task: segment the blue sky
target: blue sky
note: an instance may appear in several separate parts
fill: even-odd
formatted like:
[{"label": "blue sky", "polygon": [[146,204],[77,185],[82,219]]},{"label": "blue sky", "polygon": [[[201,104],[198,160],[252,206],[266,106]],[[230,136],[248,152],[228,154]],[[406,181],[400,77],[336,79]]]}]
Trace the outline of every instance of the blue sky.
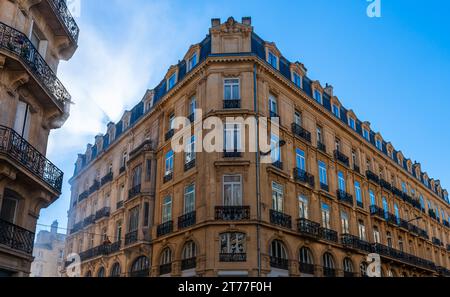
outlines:
[{"label": "blue sky", "polygon": [[[146,90],[157,85],[169,67],[183,57],[190,45],[201,41],[208,32],[211,18],[219,17],[223,20],[233,15],[238,21],[243,16],[251,16],[255,32],[265,40],[274,41],[287,59],[304,63],[310,78],[334,85],[335,94],[346,107],[352,109],[360,119],[371,122],[371,127],[408,157],[421,163],[422,169],[432,177],[440,179],[444,188],[450,187],[448,148],[450,144],[450,123],[447,118],[450,107],[448,91],[450,84],[450,25],[448,19],[450,4],[446,1],[381,0],[381,18],[370,18],[366,16],[367,0],[351,0],[239,1],[219,1],[81,0],[81,13],[77,21],[81,30],[78,51],[71,60],[60,64],[58,75],[71,94],[75,103],[68,121],[62,129],[52,132],[49,141],[48,158],[65,172],[63,194],[54,204],[41,212],[39,224],[48,225],[57,218],[62,228],[66,227],[70,196],[70,188],[67,181],[72,175],[77,154],[85,151],[87,142],[92,143],[96,134],[105,132],[107,122],[119,120],[124,110],[132,108],[142,97]],[[39,225],[37,229],[47,229]]]}]

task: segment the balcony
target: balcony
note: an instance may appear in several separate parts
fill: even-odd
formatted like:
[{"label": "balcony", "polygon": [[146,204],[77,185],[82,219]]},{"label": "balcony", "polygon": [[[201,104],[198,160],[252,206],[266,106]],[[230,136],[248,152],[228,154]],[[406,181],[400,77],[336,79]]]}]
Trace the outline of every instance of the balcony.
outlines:
[{"label": "balcony", "polygon": [[160,275],[164,275],[168,274],[172,272],[172,263],[166,263],[168,264],[163,264],[159,266],[159,271]]},{"label": "balcony", "polygon": [[215,209],[215,220],[230,221],[234,221],[249,220],[250,218],[250,206],[216,206]]},{"label": "balcony", "polygon": [[317,146],[318,150],[323,151],[321,152],[326,153],[326,145],[323,143],[319,141],[317,141]]},{"label": "balcony", "polygon": [[123,166],[119,169],[119,174],[121,174],[125,172],[126,170],[126,166],[125,165]]},{"label": "balcony", "polygon": [[276,161],[272,163],[272,167],[273,166],[280,170],[283,170],[283,162],[279,161]]},{"label": "balcony", "polygon": [[101,256],[107,256],[120,250],[121,246],[121,241],[118,241],[112,244],[103,244],[93,248],[87,250],[80,253],[80,257],[81,261],[85,261],[94,258]]},{"label": "balcony", "polygon": [[337,192],[337,196],[338,200],[348,204],[352,206],[353,206],[353,196],[350,194],[342,190],[338,190]]},{"label": "balcony", "polygon": [[127,246],[136,243],[138,240],[138,232],[137,230],[129,232],[125,236],[125,245]]},{"label": "balcony", "polygon": [[26,35],[11,27],[1,22],[0,23],[0,50],[5,51],[19,59],[25,66],[29,72],[33,75],[37,82],[49,96],[52,100],[61,110],[65,110],[66,105],[70,104],[71,96],[59,80],[56,75],[38,51],[32,44]]},{"label": "balcony", "polygon": [[299,125],[295,123],[293,123],[292,126],[292,130],[293,134],[306,141],[309,143],[311,143],[311,133]]},{"label": "balcony", "polygon": [[86,217],[83,222],[83,226],[86,227],[94,223],[95,221],[95,215],[91,215],[87,217]]},{"label": "balcony", "polygon": [[174,135],[175,134],[175,130],[174,129],[170,129],[167,133],[166,131],[165,137],[165,141],[167,141],[171,139]]},{"label": "balcony", "polygon": [[380,177],[379,182],[381,186],[382,187],[387,190],[390,191],[392,190],[392,185],[388,182],[382,178],[381,179]]},{"label": "balcony", "polygon": [[95,180],[92,185],[89,189],[89,194],[92,194],[98,190],[99,190],[100,186],[100,182],[96,180]]},{"label": "balcony", "polygon": [[364,203],[362,201],[358,201],[357,199],[356,203],[357,207],[362,208],[364,208]]},{"label": "balcony", "polygon": [[323,268],[323,276],[326,277],[336,277],[336,270],[334,268],[324,267]]},{"label": "balcony", "polygon": [[436,219],[436,214],[434,210],[430,209],[428,211],[429,216],[434,219]]},{"label": "balcony", "polygon": [[290,229],[292,228],[292,223],[291,216],[274,210],[270,210],[270,222],[275,225]]},{"label": "balcony", "polygon": [[358,173],[362,172],[360,171],[360,167],[358,165],[354,164],[353,166],[353,170]]},{"label": "balcony", "polygon": [[178,220],[178,229],[182,229],[195,225],[196,221],[196,211],[192,211],[179,217]]},{"label": "balcony", "polygon": [[139,185],[136,185],[129,190],[128,196],[128,200],[130,200],[138,196],[141,192],[141,184],[137,184]]},{"label": "balcony", "polygon": [[166,173],[163,178],[163,183],[166,183],[172,180],[173,178],[173,172],[168,172],[170,173]]},{"label": "balcony", "polygon": [[111,216],[110,215],[110,207],[105,207],[96,212],[95,219],[95,220],[99,220],[103,218]]},{"label": "balcony", "polygon": [[347,248],[363,251],[370,253],[372,249],[370,243],[366,241],[362,240],[358,237],[350,234],[344,234],[342,235],[341,236],[341,241],[343,245]]},{"label": "balcony", "polygon": [[338,241],[338,236],[336,231],[329,229],[321,227],[319,230],[319,232],[320,238],[326,241],[337,243]]},{"label": "balcony", "polygon": [[307,274],[314,275],[314,265],[312,264],[299,262],[299,271],[302,273]]},{"label": "balcony", "polygon": [[403,196],[403,192],[399,189],[395,187],[391,187],[391,190],[393,194],[400,198],[404,197]]},{"label": "balcony", "polygon": [[[17,162],[46,184],[54,191],[61,194],[61,192],[63,177],[63,172],[54,165],[43,155],[17,133],[13,129],[0,125],[0,154],[3,154]],[[2,36],[0,30],[0,43]]]},{"label": "balcony", "polygon": [[350,167],[349,162],[349,158],[338,150],[335,150],[334,153],[334,158],[338,161],[345,165],[345,166]]},{"label": "balcony", "polygon": [[168,221],[166,222],[161,224],[157,226],[157,236],[159,237],[173,232],[173,221]]},{"label": "balcony", "polygon": [[369,170],[366,171],[366,176],[368,180],[373,182],[379,184],[379,178],[376,174]]},{"label": "balcony", "polygon": [[78,199],[79,201],[80,202],[88,198],[89,196],[89,191],[87,190],[80,194]]},{"label": "balcony", "polygon": [[64,27],[70,37],[75,44],[77,43],[79,34],[79,28],[68,8],[66,2],[66,0],[49,0],[48,2],[54,11],[61,23]]},{"label": "balcony", "polygon": [[419,237],[420,237],[426,240],[429,240],[429,236],[427,231],[420,228],[418,228],[419,233]]},{"label": "balcony", "polygon": [[444,245],[443,244],[442,241],[438,238],[434,237],[432,237],[432,243],[435,245],[440,247]]},{"label": "balcony", "polygon": [[246,262],[246,253],[220,253],[219,256],[219,261],[222,262]]},{"label": "balcony", "polygon": [[185,172],[190,170],[190,169],[194,168],[196,164],[196,160],[194,159],[190,161],[189,162],[184,164],[184,170]]},{"label": "balcony", "polygon": [[313,188],[314,188],[315,184],[314,176],[307,172],[301,169],[297,168],[295,168],[294,171],[293,176],[294,174],[294,179],[299,182],[304,183],[308,185]]},{"label": "balcony", "polygon": [[224,151],[223,156],[225,158],[238,158],[242,157],[242,153],[238,151]]},{"label": "balcony", "polygon": [[71,231],[70,229],[70,234],[73,234],[83,229],[84,225],[83,227],[83,221],[82,221],[80,222],[79,222],[73,225]]},{"label": "balcony", "polygon": [[297,224],[298,232],[302,235],[317,238],[320,236],[320,224],[306,219],[305,218],[302,218],[298,219]]},{"label": "balcony", "polygon": [[320,185],[320,189],[324,191],[329,192],[329,185],[327,184],[325,184],[321,182]]},{"label": "balcony", "polygon": [[4,245],[12,249],[31,255],[33,250],[34,238],[34,233],[21,227],[0,219],[0,245]]},{"label": "balcony", "polygon": [[431,270],[435,270],[436,268],[435,264],[428,260],[420,258],[392,248],[390,247],[379,244],[372,244],[372,252],[380,254],[382,256],[397,260],[407,264],[421,267],[425,269]]},{"label": "balcony", "polygon": [[108,183],[112,181],[113,179],[113,172],[109,172],[108,174],[104,176],[101,180],[101,186],[103,186]]},{"label": "balcony", "polygon": [[223,103],[223,108],[226,109],[240,109],[241,107],[241,100],[239,99],[225,99]]},{"label": "balcony", "polygon": [[289,264],[288,259],[284,258],[276,257],[271,256],[270,259],[270,266],[276,268],[282,269],[284,270],[288,270]]},{"label": "balcony", "polygon": [[386,219],[385,211],[377,206],[376,205],[372,205],[371,207],[370,205],[370,212],[372,216],[375,216],[382,219]]},{"label": "balcony", "polygon": [[191,257],[193,258],[186,259],[182,259],[181,264],[181,269],[182,271],[196,268],[196,257]]},{"label": "balcony", "polygon": [[124,202],[122,199],[120,202],[119,200],[116,204],[116,210],[122,208],[124,206]]}]

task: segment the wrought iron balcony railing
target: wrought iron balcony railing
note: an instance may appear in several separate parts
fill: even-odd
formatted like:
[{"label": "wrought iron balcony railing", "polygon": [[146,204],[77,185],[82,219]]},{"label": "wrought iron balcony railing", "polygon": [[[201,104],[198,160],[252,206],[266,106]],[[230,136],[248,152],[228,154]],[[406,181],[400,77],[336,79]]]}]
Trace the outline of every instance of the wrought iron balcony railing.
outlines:
[{"label": "wrought iron balcony railing", "polygon": [[270,222],[273,224],[286,228],[291,229],[292,227],[292,221],[291,216],[274,210],[270,210]]},{"label": "wrought iron balcony railing", "polygon": [[83,221],[79,221],[81,222],[76,223],[73,225],[71,231],[70,229],[70,234],[76,233],[77,232],[83,229],[84,225]]},{"label": "wrought iron balcony railing", "polygon": [[65,104],[70,104],[71,96],[59,80],[56,75],[25,34],[1,22],[0,23],[0,49],[5,50],[19,58],[22,62],[35,77],[39,83],[52,98],[59,107],[64,110]]},{"label": "wrought iron balcony railing", "polygon": [[80,253],[80,257],[81,261],[85,261],[96,257],[102,256],[106,256],[116,252],[120,250],[121,246],[121,241],[117,241],[117,242],[110,244],[103,244],[87,250]]},{"label": "wrought iron balcony railing", "polygon": [[279,161],[276,161],[272,163],[273,166],[281,170],[283,170],[283,162]]},{"label": "wrought iron balcony railing", "polygon": [[83,226],[86,227],[94,223],[95,221],[95,215],[91,215],[87,217],[83,220]]},{"label": "wrought iron balcony railing", "polygon": [[372,252],[380,254],[382,256],[389,257],[408,264],[418,266],[427,269],[432,270],[436,270],[436,265],[431,261],[412,255],[406,253],[402,251],[397,250],[387,246],[382,245],[377,243],[372,245]]},{"label": "wrought iron balcony railing", "polygon": [[358,173],[362,172],[360,171],[360,167],[358,165],[354,164],[353,166],[353,170]]},{"label": "wrought iron balcony railing", "polygon": [[178,229],[183,229],[193,225],[196,223],[196,211],[193,211],[178,217]]},{"label": "wrought iron balcony railing", "polygon": [[175,130],[174,129],[170,129],[167,133],[166,131],[165,137],[165,141],[167,141],[171,139],[174,135],[175,134]]},{"label": "wrought iron balcony railing", "polygon": [[125,245],[127,246],[137,242],[138,240],[138,232],[137,230],[129,232],[125,236]]},{"label": "wrought iron balcony railing", "polygon": [[250,218],[250,206],[216,206],[215,209],[215,219],[217,220],[230,221],[234,221],[249,220]]},{"label": "wrought iron balcony railing", "polygon": [[68,8],[66,2],[66,0],[49,0],[48,2],[50,3],[52,8],[54,9],[57,16],[68,32],[70,37],[74,42],[75,43],[77,43],[79,34],[79,28]]},{"label": "wrought iron balcony railing", "polygon": [[321,151],[325,153],[326,153],[326,145],[323,143],[319,141],[317,141],[317,148]]},{"label": "wrought iron balcony railing", "polygon": [[167,221],[157,226],[157,236],[159,237],[170,233],[173,232],[173,221]]},{"label": "wrought iron balcony railing", "polygon": [[242,155],[242,153],[236,150],[237,151],[224,151],[223,156],[225,158],[240,158]]},{"label": "wrought iron balcony railing", "polygon": [[376,183],[379,184],[379,178],[376,174],[369,170],[368,171],[367,169],[366,174],[367,179]]},{"label": "wrought iron balcony railing", "polygon": [[195,167],[196,163],[196,160],[194,159],[190,161],[189,162],[184,164],[184,171],[187,171]]},{"label": "wrought iron balcony railing", "polygon": [[294,179],[297,181],[308,184],[310,187],[314,188],[315,184],[314,176],[307,172],[301,169],[297,168],[295,168],[294,171]]},{"label": "wrought iron balcony railing", "polygon": [[79,196],[78,198],[79,202],[80,202],[88,198],[89,196],[89,190],[85,190],[87,191],[82,192]]},{"label": "wrought iron balcony railing", "polygon": [[309,263],[307,263],[299,262],[299,271],[302,273],[313,275],[314,275],[314,265]]},{"label": "wrought iron balcony railing", "polygon": [[336,277],[336,270],[333,268],[327,267],[323,267],[323,273],[324,277]]},{"label": "wrought iron balcony railing", "polygon": [[32,254],[34,241],[34,233],[30,231],[18,226],[6,221],[0,219],[0,245],[4,245],[12,249],[23,252],[30,255]]},{"label": "wrought iron balcony railing", "polygon": [[105,217],[109,217],[110,215],[110,207],[105,207],[96,212],[95,219],[96,220],[97,220],[101,219]]},{"label": "wrought iron balcony railing", "polygon": [[339,150],[335,150],[334,152],[334,156],[336,160],[340,162],[346,166],[349,167],[349,158],[341,152]]},{"label": "wrought iron balcony railing", "polygon": [[89,194],[91,194],[97,191],[98,189],[99,191],[100,186],[100,182],[98,180],[94,180],[93,184],[92,185],[89,189]]},{"label": "wrought iron balcony railing", "polygon": [[63,172],[52,163],[42,154],[16,132],[13,129],[0,125],[0,154],[3,154],[11,158],[17,162],[32,173],[58,193],[61,193],[63,177]]},{"label": "wrought iron balcony railing", "polygon": [[172,180],[173,178],[173,172],[168,172],[170,173],[166,173],[163,178],[163,183],[166,183]]},{"label": "wrought iron balcony railing", "polygon": [[304,218],[300,218],[297,222],[298,232],[303,235],[312,237],[317,238],[320,236],[320,224],[309,220]]},{"label": "wrought iron balcony railing", "polygon": [[432,242],[435,246],[436,245],[440,247],[444,245],[443,244],[442,242],[439,238],[435,237],[432,237]]},{"label": "wrought iron balcony railing", "polygon": [[125,172],[126,170],[126,166],[124,165],[122,166],[121,166],[119,170],[119,174],[121,174]]},{"label": "wrought iron balcony railing", "polygon": [[220,253],[219,256],[219,261],[222,262],[246,262],[246,253]]},{"label": "wrought iron balcony railing", "polygon": [[378,217],[382,219],[387,219],[387,217],[385,211],[379,207],[375,205],[371,205],[370,208],[370,212],[372,216],[374,216]]},{"label": "wrought iron balcony railing", "polygon": [[370,253],[372,249],[371,245],[369,242],[362,240],[358,237],[350,234],[342,234],[341,237],[341,241],[342,243],[345,247],[363,251],[368,252]]},{"label": "wrought iron balcony railing", "polygon": [[113,179],[113,172],[110,172],[107,174],[103,177],[102,176],[101,182],[101,186],[103,186],[108,183],[112,181]]},{"label": "wrought iron balcony railing", "polygon": [[382,187],[389,191],[393,190],[392,189],[392,185],[388,182],[382,178],[381,179],[380,177],[379,182],[381,186]]},{"label": "wrought iron balcony railing", "polygon": [[226,109],[237,109],[241,108],[241,101],[240,99],[236,99],[230,100],[232,99],[226,99],[228,100],[224,100],[223,104],[223,108]]},{"label": "wrought iron balcony railing", "polygon": [[295,123],[293,123],[292,126],[292,132],[297,136],[301,138],[310,143],[311,143],[311,133],[305,129],[301,126]]},{"label": "wrought iron balcony railing", "polygon": [[346,203],[353,206],[353,196],[350,194],[342,190],[337,190],[337,194],[338,200]]},{"label": "wrought iron balcony railing", "polygon": [[289,264],[289,263],[288,259],[284,258],[271,256],[270,259],[270,263],[271,267],[287,270],[288,270]]},{"label": "wrought iron balcony railing", "polygon": [[168,264],[163,264],[159,266],[159,271],[160,275],[163,275],[168,274],[172,272],[172,263],[166,263]]},{"label": "wrought iron balcony railing", "polygon": [[124,206],[124,202],[122,199],[120,202],[119,200],[116,204],[116,210],[122,208]]},{"label": "wrought iron balcony railing", "polygon": [[130,200],[138,196],[141,192],[141,184],[137,184],[139,185],[136,185],[129,190],[128,196],[128,200]]},{"label": "wrought iron balcony railing", "polygon": [[182,258],[181,265],[181,269],[182,271],[190,269],[196,268],[196,257],[191,257],[193,258],[183,259]]},{"label": "wrought iron balcony railing", "polygon": [[325,184],[321,182],[320,185],[320,189],[324,191],[329,192],[329,185],[327,184]]},{"label": "wrought iron balcony railing", "polygon": [[331,229],[329,229],[321,227],[319,230],[320,238],[327,241],[337,243],[338,241],[338,236],[337,232]]},{"label": "wrought iron balcony railing", "polygon": [[362,201],[358,201],[357,199],[356,203],[358,207],[363,208],[364,208],[364,203]]}]

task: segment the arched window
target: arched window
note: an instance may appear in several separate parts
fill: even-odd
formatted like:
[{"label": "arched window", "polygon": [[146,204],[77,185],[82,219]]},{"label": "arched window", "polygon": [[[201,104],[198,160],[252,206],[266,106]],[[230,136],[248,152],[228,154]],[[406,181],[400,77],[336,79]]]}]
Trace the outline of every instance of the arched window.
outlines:
[{"label": "arched window", "polygon": [[344,270],[344,277],[354,277],[353,268],[353,264],[350,258],[346,257],[343,262]]},{"label": "arched window", "polygon": [[189,241],[185,243],[185,244],[182,251],[182,255],[181,270],[184,270],[191,269],[196,267],[196,246],[194,242],[193,241]]},{"label": "arched window", "polygon": [[160,261],[160,275],[163,275],[171,273],[172,269],[172,253],[171,249],[167,247],[162,251]]},{"label": "arched window", "polygon": [[368,277],[368,272],[367,274],[368,268],[368,264],[366,262],[362,262],[360,265],[360,273],[361,277]]},{"label": "arched window", "polygon": [[121,268],[119,263],[117,262],[113,264],[110,274],[110,277],[120,277],[121,273]]},{"label": "arched window", "polygon": [[273,240],[270,246],[270,263],[272,267],[288,270],[288,259],[286,249],[284,243],[279,240]]},{"label": "arched window", "polygon": [[92,277],[92,272],[91,271],[87,271],[85,275],[85,277]]},{"label": "arched window", "polygon": [[97,273],[97,277],[105,277],[105,271],[104,267],[101,267]]},{"label": "arched window", "polygon": [[301,273],[312,274],[313,276],[314,272],[314,266],[312,254],[309,248],[305,247],[300,248],[299,259],[299,268]]},{"label": "arched window", "polygon": [[150,265],[149,260],[148,258],[144,256],[139,256],[133,263],[131,268],[130,275],[132,277],[147,277],[149,274],[149,269]]},{"label": "arched window", "polygon": [[246,236],[244,233],[234,232],[232,233],[224,233],[220,234],[220,253],[219,257],[221,262],[241,262],[246,261],[246,246],[245,242],[246,240]]},{"label": "arched window", "polygon": [[335,267],[334,260],[333,256],[329,253],[324,253],[323,256],[323,273],[325,277],[334,277],[336,276],[336,272]]}]

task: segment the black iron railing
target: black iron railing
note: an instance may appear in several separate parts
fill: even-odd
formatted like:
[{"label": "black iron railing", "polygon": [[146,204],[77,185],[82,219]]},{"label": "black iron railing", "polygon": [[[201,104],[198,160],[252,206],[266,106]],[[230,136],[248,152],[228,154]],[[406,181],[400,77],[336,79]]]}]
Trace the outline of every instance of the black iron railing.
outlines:
[{"label": "black iron railing", "polygon": [[174,129],[170,129],[167,133],[166,131],[165,137],[165,141],[167,141],[171,139],[174,135],[175,134],[175,130]]},{"label": "black iron railing", "polygon": [[335,150],[334,152],[334,156],[336,160],[340,162],[346,166],[349,167],[349,158],[341,152],[339,150]]},{"label": "black iron railing", "polygon": [[238,151],[224,151],[223,156],[225,158],[240,158],[242,155],[242,153]]},{"label": "black iron railing", "polygon": [[331,229],[329,229],[321,227],[319,230],[320,238],[327,241],[337,243],[338,241],[338,236],[337,232]]},{"label": "black iron railing", "polygon": [[195,224],[196,222],[196,211],[193,211],[178,217],[178,229],[181,229],[186,228]]},{"label": "black iron railing", "polygon": [[172,180],[173,178],[173,172],[172,172],[165,174],[163,178],[163,183],[166,183]]},{"label": "black iron railing", "polygon": [[440,246],[438,247],[442,246],[443,246],[443,245],[442,241],[438,238],[436,237],[432,237],[432,243],[435,245]]},{"label": "black iron railing", "polygon": [[220,253],[219,256],[219,261],[222,262],[246,262],[246,253]]},{"label": "black iron railing", "polygon": [[323,143],[319,141],[317,141],[317,148],[321,151],[325,153],[326,153],[326,145]]},{"label": "black iron railing", "polygon": [[354,164],[353,166],[353,170],[358,173],[362,172],[360,171],[360,167],[358,165]]},{"label": "black iron railing", "polygon": [[376,174],[369,170],[366,171],[366,176],[369,180],[374,182],[378,184],[379,182],[379,178]]},{"label": "black iron railing", "polygon": [[362,201],[358,201],[357,199],[356,203],[358,207],[363,208],[364,208],[364,203]]},{"label": "black iron railing", "polygon": [[381,179],[380,177],[379,182],[381,186],[382,187],[387,190],[390,191],[392,190],[392,185],[388,182],[382,178]]},{"label": "black iron railing", "polygon": [[84,225],[83,226],[83,221],[79,221],[81,222],[76,223],[73,225],[71,230],[70,231],[71,235],[72,234],[79,231],[83,229]]},{"label": "black iron railing", "polygon": [[159,267],[159,271],[160,275],[163,275],[168,274],[172,272],[172,263],[168,263],[166,264],[161,264]]},{"label": "black iron railing", "polygon": [[30,255],[32,254],[34,241],[34,233],[30,231],[18,226],[6,221],[0,219],[0,244],[8,247],[12,249],[26,253]]},{"label": "black iron railing", "polygon": [[368,252],[370,253],[372,249],[371,245],[369,242],[362,240],[358,237],[350,234],[342,234],[341,237],[341,242],[345,247],[349,248],[363,251]]},{"label": "black iron railing", "polygon": [[284,258],[271,256],[270,259],[270,263],[271,267],[287,270],[288,270],[289,264],[289,263],[288,259]]},{"label": "black iron railing", "polygon": [[342,190],[337,190],[337,194],[338,200],[346,203],[350,205],[353,205],[353,196],[350,194]]},{"label": "black iron railing", "polygon": [[323,267],[323,273],[324,277],[336,277],[336,270],[333,268],[327,267]]},{"label": "black iron railing", "polygon": [[370,212],[372,216],[376,216],[382,219],[386,219],[387,217],[384,210],[381,208],[375,205],[371,205],[373,206],[370,206]]},{"label": "black iron railing", "polygon": [[132,231],[126,234],[125,235],[125,246],[130,245],[137,242],[138,240],[138,231],[136,230],[134,231]]},{"label": "black iron railing", "polygon": [[305,129],[301,126],[295,123],[293,123],[291,127],[294,134],[299,137],[310,143],[311,143],[311,133]]},{"label": "black iron railing", "polygon": [[119,173],[120,174],[121,174],[125,172],[126,170],[126,166],[125,165],[121,167],[120,166]]},{"label": "black iron railing", "polygon": [[101,180],[101,186],[102,186],[112,181],[113,179],[113,172],[110,172],[104,176]]},{"label": "black iron railing", "polygon": [[45,90],[52,98],[57,105],[63,110],[66,104],[70,104],[71,96],[59,80],[56,75],[25,34],[1,22],[0,23],[0,49],[5,50],[18,57],[28,69],[36,78]]},{"label": "black iron railing", "polygon": [[228,100],[224,100],[223,105],[224,109],[237,109],[241,108],[241,101],[240,99],[236,99],[230,100],[232,99],[226,99]]},{"label": "black iron railing", "polygon": [[170,233],[173,232],[173,221],[167,221],[157,226],[157,237],[162,236]]},{"label": "black iron railing", "polygon": [[86,227],[94,223],[95,221],[95,215],[91,215],[87,217],[83,220],[83,226]]},{"label": "black iron railing", "polygon": [[320,189],[324,191],[329,192],[329,185],[327,184],[325,184],[321,182],[320,185]]},{"label": "black iron railing", "polygon": [[316,238],[320,236],[320,224],[306,219],[304,218],[299,218],[297,222],[298,232],[303,235],[315,237]]},{"label": "black iron railing", "polygon": [[79,199],[78,197],[79,202],[80,202],[88,198],[89,196],[89,190],[87,190],[85,191],[79,195]]},{"label": "black iron railing", "polygon": [[100,186],[100,182],[98,180],[94,180],[94,181],[90,188],[89,189],[89,194],[91,194],[97,191],[98,189],[99,191]]},{"label": "black iron railing", "polygon": [[215,220],[232,221],[249,220],[250,218],[250,206],[216,206],[215,209]]},{"label": "black iron railing", "polygon": [[130,200],[134,198],[140,194],[141,192],[141,184],[137,184],[139,185],[136,185],[129,190],[128,196],[128,200]]},{"label": "black iron railing", "polygon": [[394,249],[390,247],[379,244],[372,244],[372,252],[380,254],[382,256],[391,258],[412,265],[418,266],[427,269],[432,270],[436,270],[436,265],[431,261],[411,255],[401,251]]},{"label": "black iron railing", "polygon": [[278,211],[272,210],[270,210],[270,222],[275,225],[290,229],[292,228],[292,221],[291,216]]},{"label": "black iron railing", "polygon": [[79,253],[81,261],[85,261],[96,257],[102,256],[106,256],[116,252],[120,250],[121,246],[121,241],[117,241],[117,242],[110,244],[103,244]]},{"label": "black iron railing", "polygon": [[196,163],[196,160],[194,159],[190,161],[189,162],[184,164],[184,171],[187,171],[195,167]]},{"label": "black iron railing", "polygon": [[299,262],[299,271],[302,273],[313,275],[314,273],[314,265],[309,263],[307,263]]},{"label": "black iron railing", "polygon": [[196,257],[191,257],[193,258],[183,259],[182,258],[181,265],[181,269],[182,271],[185,270],[196,268]]},{"label": "black iron railing", "polygon": [[283,170],[283,162],[279,161],[276,161],[272,163],[273,166],[281,170]]},{"label": "black iron railing", "polygon": [[124,202],[122,199],[120,202],[119,200],[116,204],[116,209],[119,209],[123,207],[124,206]]},{"label": "black iron railing", "polygon": [[[0,154],[4,154],[18,162],[21,165],[31,172],[55,191],[61,193],[63,177],[63,172],[52,163],[42,154],[16,132],[13,129],[0,125]],[[0,39],[1,37],[1,30],[0,32]]]},{"label": "black iron railing", "polygon": [[300,182],[305,183],[314,188],[315,184],[314,176],[307,172],[301,169],[297,168],[295,168],[294,171],[294,178],[295,180]]},{"label": "black iron railing", "polygon": [[66,0],[49,0],[48,2],[50,3],[52,8],[54,9],[55,13],[68,32],[71,39],[76,43],[77,43],[79,34],[79,28],[68,8],[66,2]]},{"label": "black iron railing", "polygon": [[105,217],[109,217],[110,215],[110,207],[105,207],[96,212],[95,219],[96,220],[98,220]]}]

